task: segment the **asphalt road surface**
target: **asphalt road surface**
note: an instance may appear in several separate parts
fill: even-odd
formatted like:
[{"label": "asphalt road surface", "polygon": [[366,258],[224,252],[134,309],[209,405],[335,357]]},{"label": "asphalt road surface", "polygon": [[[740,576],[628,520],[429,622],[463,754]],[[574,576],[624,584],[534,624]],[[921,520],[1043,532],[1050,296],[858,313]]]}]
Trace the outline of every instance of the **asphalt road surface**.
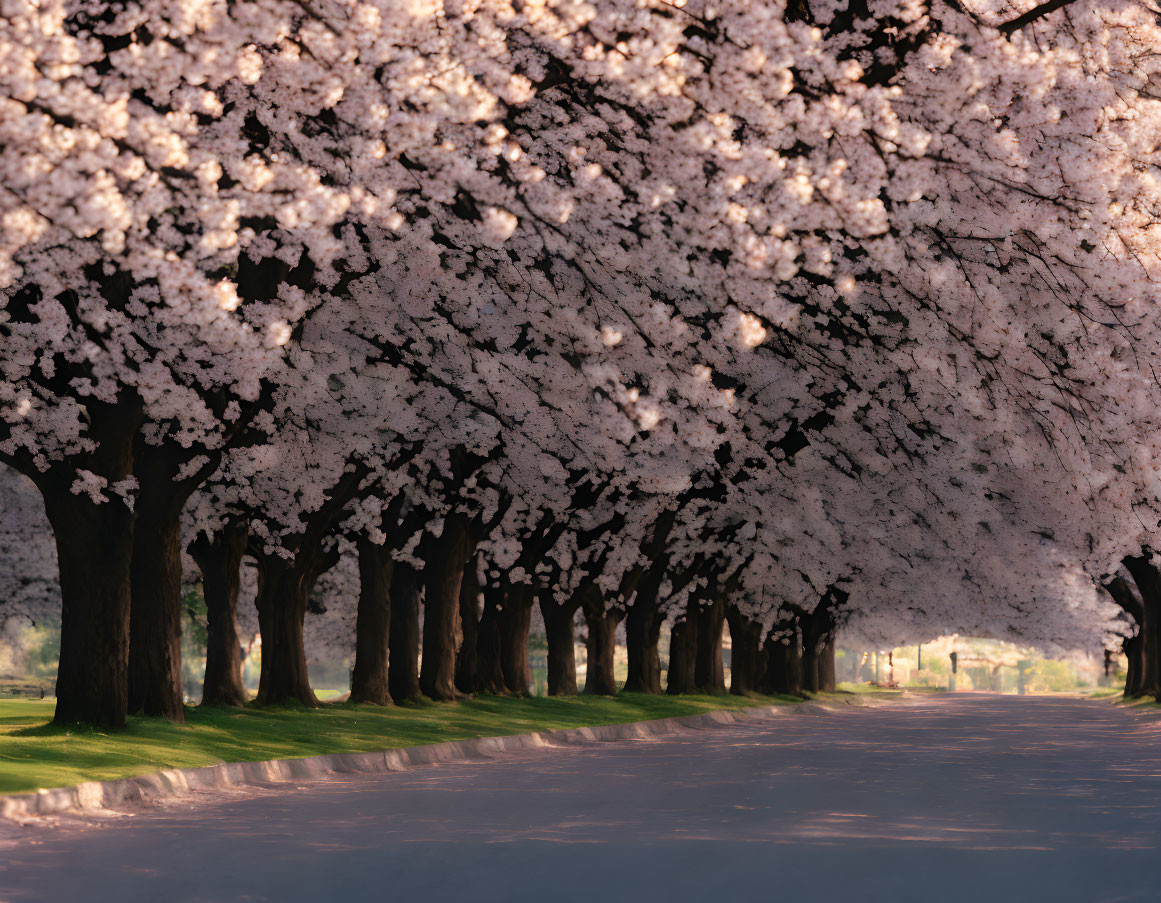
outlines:
[{"label": "asphalt road surface", "polygon": [[724,728],[663,740],[622,742],[508,755],[499,759],[273,790],[213,803],[172,807],[87,825],[72,823],[0,833],[0,901],[207,903],[213,901],[604,901],[913,901],[925,903],[1082,903],[1161,900],[1161,719],[1094,701],[964,695],[931,697],[884,707],[804,712],[763,724]]}]

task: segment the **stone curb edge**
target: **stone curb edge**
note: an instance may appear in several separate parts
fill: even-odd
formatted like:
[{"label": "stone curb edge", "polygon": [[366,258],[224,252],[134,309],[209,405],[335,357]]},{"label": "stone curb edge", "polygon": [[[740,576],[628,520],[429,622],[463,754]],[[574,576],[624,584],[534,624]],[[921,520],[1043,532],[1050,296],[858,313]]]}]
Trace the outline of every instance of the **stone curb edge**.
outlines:
[{"label": "stone curb edge", "polygon": [[799,703],[710,712],[696,715],[464,740],[370,752],[324,754],[312,757],[222,764],[183,769],[164,769],[144,775],[0,797],[0,820],[22,823],[39,816],[69,813],[82,814],[141,808],[196,793],[213,793],[245,786],[271,783],[332,780],[344,775],[389,773],[430,764],[459,762],[529,749],[634,739],[647,739],[752,721],[766,720],[782,714],[828,708],[817,703]]}]

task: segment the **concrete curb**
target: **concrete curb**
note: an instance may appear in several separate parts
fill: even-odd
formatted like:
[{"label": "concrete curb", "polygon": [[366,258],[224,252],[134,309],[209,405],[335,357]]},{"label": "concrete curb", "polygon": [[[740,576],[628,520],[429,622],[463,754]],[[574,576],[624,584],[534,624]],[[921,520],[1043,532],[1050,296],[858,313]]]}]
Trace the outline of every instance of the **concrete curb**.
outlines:
[{"label": "concrete curb", "polygon": [[531,749],[659,737],[774,718],[787,713],[827,709],[816,702],[721,711],[649,721],[594,726],[466,740],[369,752],[330,754],[301,758],[224,764],[186,769],[163,769],[155,773],[105,782],[86,782],[73,786],[0,797],[0,819],[19,823],[56,814],[109,814],[147,807],[194,794],[211,794],[272,783],[334,780],[347,775],[388,773],[431,764],[460,762]]}]

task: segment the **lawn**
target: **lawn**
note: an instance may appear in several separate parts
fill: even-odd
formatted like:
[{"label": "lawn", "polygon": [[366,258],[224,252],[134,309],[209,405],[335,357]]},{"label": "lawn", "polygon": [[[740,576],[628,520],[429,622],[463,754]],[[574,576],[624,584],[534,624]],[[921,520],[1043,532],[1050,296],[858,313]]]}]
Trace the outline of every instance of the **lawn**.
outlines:
[{"label": "lawn", "polygon": [[84,781],[122,778],[170,767],[192,767],[227,762],[254,761],[411,746],[480,737],[654,719],[799,701],[788,697],[681,696],[677,697],[624,694],[617,697],[508,698],[485,696],[452,703],[423,702],[386,708],[345,703],[326,704],[317,709],[287,708],[204,709],[199,707],[186,708],[187,724],[177,725],[156,719],[130,718],[126,730],[110,733],[49,725],[53,711],[53,700],[0,699],[0,794],[71,785]]}]

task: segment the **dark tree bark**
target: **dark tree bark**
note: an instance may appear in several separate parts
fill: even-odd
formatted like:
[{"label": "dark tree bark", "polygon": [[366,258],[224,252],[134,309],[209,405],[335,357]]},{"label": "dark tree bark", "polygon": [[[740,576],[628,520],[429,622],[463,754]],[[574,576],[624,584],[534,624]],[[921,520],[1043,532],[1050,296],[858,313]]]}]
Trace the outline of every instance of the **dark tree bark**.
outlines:
[{"label": "dark tree bark", "polygon": [[501,661],[504,683],[510,693],[522,697],[531,695],[532,675],[528,654],[528,637],[531,625],[531,617],[534,600],[532,588],[525,584],[518,584],[509,587],[500,613]]},{"label": "dark tree bark", "polygon": [[408,563],[399,561],[395,563],[389,590],[390,600],[389,653],[388,677],[389,695],[396,702],[415,699],[420,695],[419,669],[420,625],[419,610],[422,581],[420,573]]},{"label": "dark tree bark", "polygon": [[825,665],[820,671],[820,659],[827,637],[832,629],[832,617],[829,606],[829,600],[825,598],[811,613],[802,612],[798,617],[802,640],[802,686],[805,691],[812,694],[820,692],[822,687],[821,679],[825,671]]},{"label": "dark tree bark", "polygon": [[724,597],[719,595],[710,604],[699,606],[696,617],[698,622],[696,637],[695,685],[698,691],[711,694],[726,692],[722,651],[723,627],[725,620],[725,610]]},{"label": "dark tree bark", "polygon": [[796,639],[792,640],[771,637],[767,640],[766,651],[766,676],[763,688],[766,692],[776,695],[801,696],[802,691],[800,650]]},{"label": "dark tree bark", "polygon": [[461,581],[459,597],[459,613],[462,639],[456,657],[455,684],[458,691],[464,694],[470,694],[477,691],[478,650],[480,617],[479,602],[480,590],[476,567],[476,559],[474,558],[466,565]]},{"label": "dark tree bark", "polygon": [[263,548],[253,549],[259,572],[257,604],[262,641],[260,686],[256,702],[263,705],[290,703],[317,706],[318,701],[310,686],[303,640],[303,624],[311,592],[319,576],[339,560],[337,547],[325,548],[326,539],[351,500],[356,496],[368,470],[357,463],[347,468],[327,493],[325,502],[309,515],[301,532],[283,539],[283,550],[293,554],[290,558]]},{"label": "dark tree bark", "polygon": [[184,721],[181,654],[182,574],[181,547],[181,513],[190,495],[217,467],[222,453],[218,448],[200,456],[207,461],[192,474],[180,477],[181,469],[200,453],[198,447],[185,448],[169,439],[155,446],[138,436],[135,443],[134,473],[138,486],[135,508],[136,524],[132,563],[128,700],[129,712],[162,717],[177,722]]},{"label": "dark tree bark", "polygon": [[576,695],[578,690],[576,674],[574,618],[578,605],[576,601],[570,600],[564,604],[558,604],[550,589],[544,588],[537,594],[545,627],[547,644],[547,691],[549,696]]},{"label": "dark tree bark", "polygon": [[605,601],[601,592],[589,592],[584,604],[584,611],[587,630],[586,644],[587,666],[584,695],[616,695],[617,687],[614,672],[616,628],[622,614],[617,610],[605,611]]},{"label": "dark tree bark", "polygon": [[66,469],[55,467],[43,472],[34,466],[19,467],[40,489],[56,543],[62,605],[60,650],[56,689],[57,703],[54,718],[56,724],[82,723],[105,729],[123,728],[128,711],[128,659],[132,556],[135,525],[134,512],[115,493],[100,504],[70,490],[77,476],[72,465],[91,471],[112,485],[132,476],[134,437],[140,425],[141,405],[130,397],[116,404],[91,403],[88,407],[89,433],[96,447]]},{"label": "dark tree bark", "polygon": [[127,680],[132,546],[134,527],[133,513],[117,498],[96,505],[85,495],[74,495],[66,485],[43,493],[47,515],[56,540],[62,604],[60,653],[56,687],[57,703],[54,718],[56,724],[82,723],[105,729],[123,728],[127,713]]},{"label": "dark tree bark", "polygon": [[468,517],[459,513],[451,513],[446,516],[441,536],[427,535],[424,540],[424,603],[423,652],[420,675],[420,691],[431,699],[446,701],[455,699],[455,659],[460,586],[463,572],[471,553]]},{"label": "dark tree bark", "polygon": [[318,700],[310,686],[303,637],[303,624],[309,601],[309,594],[320,571],[291,562],[276,555],[258,555],[259,586],[256,602],[262,641],[260,682],[256,701],[261,705],[301,704],[312,707],[318,706]]},{"label": "dark tree bark", "polygon": [[660,631],[664,621],[658,606],[658,594],[665,570],[659,563],[655,563],[638,583],[635,596],[626,614],[626,641],[628,657],[628,673],[624,691],[657,694],[661,692],[661,674],[659,650]]},{"label": "dark tree bark", "polygon": [[745,695],[756,692],[760,675],[760,651],[762,635],[760,622],[751,619],[734,604],[726,605],[726,618],[730,627],[732,651],[731,656],[731,673],[730,694],[735,695]]},{"label": "dark tree bark", "polygon": [[801,658],[802,688],[804,692],[811,694],[817,694],[820,690],[818,664],[818,649],[817,644],[804,642],[802,649]]},{"label": "dark tree bark", "polygon": [[799,628],[796,618],[784,612],[779,621],[772,627],[766,641],[766,674],[763,688],[766,692],[778,695],[803,696],[802,677],[801,648],[799,637]]},{"label": "dark tree bark", "polygon": [[1135,698],[1143,695],[1144,676],[1146,671],[1145,660],[1145,645],[1143,633],[1144,611],[1129,582],[1122,577],[1116,576],[1104,588],[1126,614],[1136,628],[1135,634],[1123,640],[1123,650],[1127,659],[1127,670],[1124,697]]},{"label": "dark tree bark", "polygon": [[184,722],[181,658],[181,619],[182,583],[180,509],[174,511],[164,502],[155,498],[153,494],[164,490],[141,481],[141,494],[138,500],[131,573],[130,647],[128,681],[128,709],[130,713],[162,717],[175,722]]},{"label": "dark tree bark", "polygon": [[1149,562],[1147,554],[1125,558],[1124,564],[1131,574],[1140,594],[1141,615],[1139,636],[1141,644],[1140,662],[1139,695],[1154,696],[1161,694],[1161,573]]},{"label": "dark tree bark", "polygon": [[819,686],[822,692],[835,692],[837,687],[835,660],[835,640],[833,632],[829,632],[824,638],[820,645],[818,660]]},{"label": "dark tree bark", "polygon": [[479,692],[505,696],[509,692],[504,679],[502,664],[502,628],[501,623],[503,606],[505,602],[503,589],[492,583],[483,586],[484,604],[479,625],[477,641],[477,659],[476,686]]},{"label": "dark tree bark", "polygon": [[248,533],[246,524],[234,524],[226,527],[211,540],[201,536],[190,545],[190,552],[202,572],[202,583],[207,612],[207,638],[206,663],[201,705],[241,707],[247,698],[242,678],[243,656],[237,630],[236,612],[240,581],[241,562],[246,550]]},{"label": "dark tree bark", "polygon": [[672,625],[670,636],[670,645],[666,684],[666,693],[671,696],[696,692],[695,669],[697,646],[697,628],[696,601],[691,600],[684,615]]},{"label": "dark tree bark", "polygon": [[785,653],[786,659],[786,694],[801,697],[804,695],[803,678],[801,631],[799,626],[795,625]]},{"label": "dark tree bark", "polygon": [[390,547],[384,544],[377,545],[361,534],[356,540],[360,580],[360,590],[356,619],[356,652],[351,685],[350,702],[390,705],[388,669],[391,616],[390,590],[394,565]]},{"label": "dark tree bark", "polygon": [[1123,696],[1132,698],[1141,696],[1142,679],[1144,671],[1143,661],[1144,651],[1143,639],[1138,634],[1124,640],[1123,649],[1127,659],[1126,681]]},{"label": "dark tree bark", "polygon": [[665,552],[668,537],[676,521],[677,511],[667,511],[660,516],[648,541],[642,544],[641,551],[648,564],[642,568],[635,568],[630,576],[623,580],[620,589],[621,598],[630,599],[625,617],[626,642],[628,657],[628,672],[624,692],[661,693],[661,671],[658,645],[664,618],[659,609],[659,592],[668,568],[668,556]]}]

